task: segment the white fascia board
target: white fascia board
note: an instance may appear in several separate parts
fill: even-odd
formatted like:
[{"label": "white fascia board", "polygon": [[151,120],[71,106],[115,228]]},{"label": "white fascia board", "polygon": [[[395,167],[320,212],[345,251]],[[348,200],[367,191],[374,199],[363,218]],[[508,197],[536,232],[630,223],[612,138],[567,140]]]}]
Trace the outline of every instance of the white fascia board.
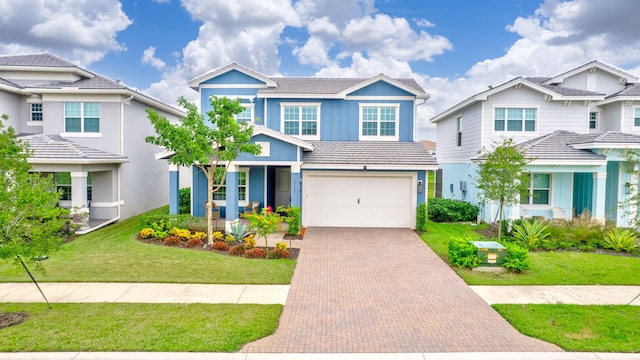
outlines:
[{"label": "white fascia board", "polygon": [[640,149],[640,144],[636,143],[585,143],[583,144],[577,144],[569,145],[573,148],[578,149],[636,149]]},{"label": "white fascia board", "polygon": [[233,161],[233,164],[239,166],[297,166],[301,163],[294,161],[274,161],[265,160],[261,161]]},{"label": "white fascia board", "polygon": [[596,106],[601,106],[617,102],[636,101],[640,101],[640,96],[615,96],[610,98],[599,101],[596,104]]},{"label": "white fascia board", "polygon": [[357,84],[339,93],[339,95],[347,96],[348,94],[380,81],[383,81],[391,85],[401,89],[412,94],[416,96],[424,96],[429,94],[419,91],[393,79],[383,74],[379,74],[375,76]]},{"label": "white fascia board", "polygon": [[619,77],[620,79],[624,79],[625,82],[636,82],[640,81],[640,78],[633,75],[624,71],[602,63],[595,60],[588,63],[551,78],[543,83],[549,84],[556,83],[563,83],[565,80],[567,78],[595,67],[596,68],[614,75]]},{"label": "white fascia board", "polygon": [[343,99],[346,97],[336,94],[308,94],[286,93],[262,93],[258,92],[257,97],[267,99],[279,98],[288,99]]},{"label": "white fascia board", "polygon": [[281,133],[263,126],[254,126],[254,132],[253,136],[262,134],[297,146],[301,147],[307,150],[313,151],[313,145],[303,140],[301,140],[292,136]]},{"label": "white fascia board", "polygon": [[58,67],[54,66],[50,67],[44,66],[0,66],[0,70],[9,71],[37,72],[71,73],[76,74],[82,77],[89,78],[94,78],[95,74],[75,66],[63,67]]},{"label": "white fascia board", "polygon": [[603,166],[607,164],[607,160],[562,160],[545,159],[541,160],[534,160],[526,165],[542,165],[553,166],[572,165]]},{"label": "white fascia board", "polygon": [[0,90],[1,90],[18,94],[20,94],[24,93],[23,89],[5,84],[0,84]]},{"label": "white fascia board", "polygon": [[66,159],[44,158],[28,158],[28,163],[33,164],[71,164],[78,165],[101,164],[121,164],[131,162],[127,159]]},{"label": "white fascia board", "polygon": [[156,160],[167,159],[174,155],[175,153],[175,151],[171,151],[167,150],[168,151],[157,152],[159,153],[154,154],[154,156]]},{"label": "white fascia board", "polygon": [[[360,170],[364,171],[373,170],[414,170],[436,171],[439,167],[436,165],[415,165],[381,164],[325,164],[303,163],[301,167],[302,170]],[[363,169],[366,165],[366,170]]]}]

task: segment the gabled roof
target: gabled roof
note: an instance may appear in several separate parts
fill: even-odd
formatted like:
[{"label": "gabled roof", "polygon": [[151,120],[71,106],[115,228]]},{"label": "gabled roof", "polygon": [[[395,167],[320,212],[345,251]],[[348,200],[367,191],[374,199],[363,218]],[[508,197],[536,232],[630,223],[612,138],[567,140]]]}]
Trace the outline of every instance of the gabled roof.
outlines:
[{"label": "gabled roof", "polygon": [[313,151],[314,147],[311,143],[297,138],[290,135],[284,134],[269,128],[265,126],[259,125],[254,125],[254,129],[253,134],[254,136],[262,134],[271,137],[300,147],[306,150]]},{"label": "gabled roof", "polygon": [[428,167],[437,165],[436,160],[422,144],[417,142],[368,141],[312,141],[315,151],[303,153],[303,161],[305,165],[316,165],[320,164],[335,165],[351,164],[351,165],[372,166],[370,165]]},{"label": "gabled roof", "polygon": [[603,105],[612,102],[630,100],[629,101],[639,100],[640,96],[640,83],[632,84],[627,86],[622,90],[616,93],[614,93],[606,97],[604,101],[600,102],[599,105]]},{"label": "gabled roof", "polygon": [[0,77],[0,87],[15,92],[19,92],[26,95],[48,93],[99,93],[120,94],[128,97],[132,96],[136,100],[177,116],[186,116],[186,112],[127,86],[118,81],[114,81],[108,78],[79,67],[70,62],[52,54],[43,53],[41,54],[0,56],[0,75],[2,70],[19,71],[51,71],[73,73],[79,75],[80,79],[73,81],[46,81],[36,84],[32,81],[8,80]]},{"label": "gabled roof", "polygon": [[542,78],[528,78],[518,77],[494,87],[490,87],[489,89],[468,98],[452,107],[431,118],[430,122],[435,123],[466,107],[471,105],[476,102],[485,101],[492,95],[506,90],[512,88],[518,88],[525,86],[541,93],[545,95],[549,101],[554,100],[590,100],[595,101],[603,99],[605,94],[596,93],[596,92],[567,88],[555,85],[546,85],[538,82]]},{"label": "gabled roof", "polygon": [[107,163],[112,164],[129,162],[127,157],[88,147],[63,138],[58,135],[32,134],[34,135],[22,135],[17,138],[27,143],[33,154],[29,158],[29,163],[49,163],[72,164],[103,164]]},{"label": "gabled roof", "polygon": [[269,78],[261,74],[247,68],[236,63],[233,63],[226,66],[208,73],[206,73],[189,81],[188,84],[190,88],[197,89],[201,83],[210,79],[221,75],[230,71],[236,70],[246,75],[254,78],[264,82],[267,87],[273,87],[277,86],[276,82]]},{"label": "gabled roof", "polygon": [[563,83],[567,78],[582,72],[597,69],[607,72],[615,76],[619,76],[619,81],[622,85],[630,82],[633,83],[640,81],[640,80],[637,76],[633,75],[609,65],[600,62],[596,60],[594,60],[583,65],[556,76],[548,79],[543,84],[556,84]]},{"label": "gabled roof", "polygon": [[597,149],[606,148],[610,149],[615,148],[640,148],[640,136],[626,133],[611,131],[601,132],[603,133],[582,134],[576,137],[569,143],[573,148],[580,149]]},{"label": "gabled roof", "polygon": [[17,71],[24,71],[43,70],[55,72],[70,72],[85,77],[93,77],[94,74],[85,69],[80,68],[73,63],[52,54],[43,53],[41,54],[16,55],[0,56],[0,71],[4,70]]}]

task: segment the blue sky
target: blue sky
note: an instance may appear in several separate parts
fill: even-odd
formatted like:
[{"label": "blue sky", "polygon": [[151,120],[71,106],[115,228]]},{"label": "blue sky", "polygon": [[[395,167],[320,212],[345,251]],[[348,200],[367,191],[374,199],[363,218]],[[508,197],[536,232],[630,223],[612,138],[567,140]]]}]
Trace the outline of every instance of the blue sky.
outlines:
[{"label": "blue sky", "polygon": [[633,0],[319,0],[109,0],[94,1],[73,0],[0,0],[0,54],[51,52],[113,79],[120,79],[127,84],[171,104],[181,95],[195,101],[197,94],[186,86],[187,80],[235,61],[266,75],[350,77],[367,77],[382,73],[396,77],[413,77],[432,96],[425,106],[418,107],[419,138],[434,138],[434,128],[428,122],[429,118],[473,94],[517,76],[552,76],[595,59],[636,74],[640,73],[640,23],[637,18],[640,2]]}]

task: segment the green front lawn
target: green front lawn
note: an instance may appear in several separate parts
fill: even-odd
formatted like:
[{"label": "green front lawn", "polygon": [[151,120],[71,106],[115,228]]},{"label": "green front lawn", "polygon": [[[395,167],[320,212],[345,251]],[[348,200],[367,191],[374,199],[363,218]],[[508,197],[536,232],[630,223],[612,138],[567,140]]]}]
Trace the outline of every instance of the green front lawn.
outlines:
[{"label": "green front lawn", "polygon": [[521,333],[530,336],[555,344],[568,351],[589,352],[626,352],[635,353],[640,352],[640,306],[588,306],[566,305],[508,305],[502,304],[492,306]]},{"label": "green front lawn", "polygon": [[[60,251],[49,255],[49,259],[43,262],[46,273],[36,273],[36,280],[46,282],[135,282],[180,283],[243,284],[289,284],[296,264],[296,260],[265,260],[249,259],[219,255],[212,252],[208,252],[146,244],[136,240],[136,235],[139,230],[139,222],[137,216],[82,236],[64,245]],[[0,261],[0,282],[22,282],[30,280],[24,270],[9,261]]]},{"label": "green front lawn", "polygon": [[[459,276],[463,278],[468,285],[640,285],[640,277],[638,273],[640,266],[640,258],[582,252],[557,252],[530,252],[530,269],[521,274],[507,273],[486,273],[476,272],[466,269],[455,269]],[[449,238],[465,236],[479,237],[475,231],[480,227],[467,224],[449,224],[429,222],[426,233],[422,234],[422,238],[444,261],[448,263],[447,249]]]},{"label": "green front lawn", "polygon": [[127,304],[101,303],[99,304],[53,304],[53,309],[49,310],[45,304],[0,304],[0,312],[27,312],[31,316],[23,323],[2,329],[0,339],[0,352],[45,351],[49,352],[74,351],[221,352],[234,352],[240,350],[243,345],[274,333],[276,328],[282,305],[190,304]]}]

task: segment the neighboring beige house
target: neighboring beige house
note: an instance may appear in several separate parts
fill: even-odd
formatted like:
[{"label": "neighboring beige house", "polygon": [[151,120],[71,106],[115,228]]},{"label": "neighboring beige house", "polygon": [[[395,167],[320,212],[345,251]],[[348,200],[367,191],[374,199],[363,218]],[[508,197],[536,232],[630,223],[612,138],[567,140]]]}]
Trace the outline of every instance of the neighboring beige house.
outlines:
[{"label": "neighboring beige house", "polygon": [[16,129],[20,139],[28,143],[34,152],[29,161],[35,171],[52,174],[57,187],[63,194],[59,205],[78,211],[89,211],[89,225],[77,232],[85,233],[111,223],[169,203],[166,189],[169,185],[169,165],[165,162],[154,161],[154,154],[161,150],[145,142],[145,137],[155,134],[145,111],[151,107],[172,121],[184,116],[184,112],[126,86],[119,81],[113,81],[51,54],[0,56],[0,114],[9,115],[8,125]]}]

